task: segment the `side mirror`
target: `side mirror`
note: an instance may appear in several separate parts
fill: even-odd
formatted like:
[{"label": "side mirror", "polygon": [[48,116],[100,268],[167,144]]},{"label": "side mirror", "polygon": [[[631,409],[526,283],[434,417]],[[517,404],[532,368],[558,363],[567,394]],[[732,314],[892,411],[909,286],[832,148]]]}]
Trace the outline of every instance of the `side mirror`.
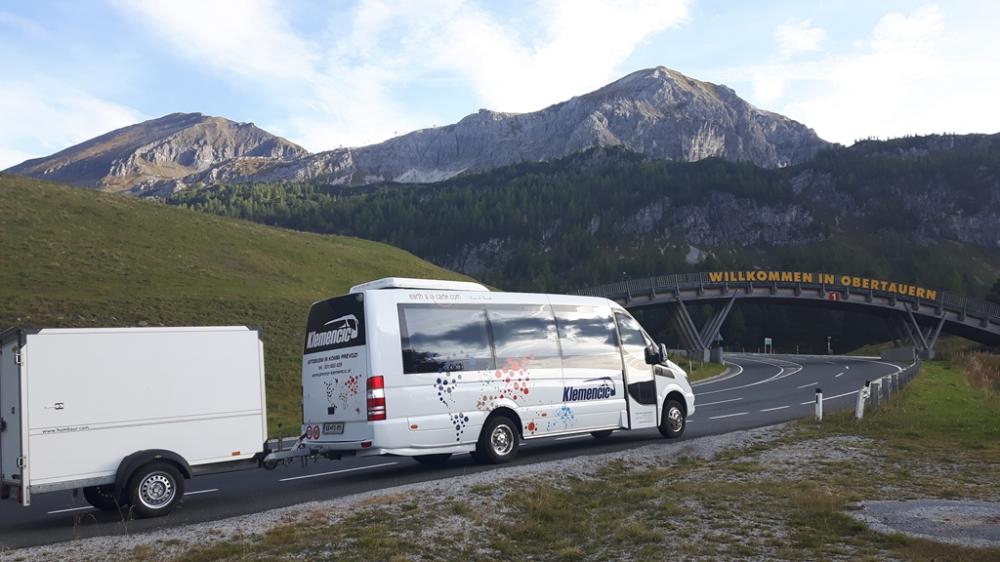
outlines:
[{"label": "side mirror", "polygon": [[655,365],[661,363],[660,359],[661,351],[659,347],[655,344],[649,344],[645,349],[645,362],[650,365]]}]

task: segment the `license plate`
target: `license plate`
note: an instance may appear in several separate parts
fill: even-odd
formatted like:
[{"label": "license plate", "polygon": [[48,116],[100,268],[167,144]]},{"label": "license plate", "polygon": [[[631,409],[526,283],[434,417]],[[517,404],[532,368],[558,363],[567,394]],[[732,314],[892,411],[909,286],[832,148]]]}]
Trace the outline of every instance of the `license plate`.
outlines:
[{"label": "license plate", "polygon": [[336,422],[334,423],[323,423],[323,434],[343,434],[344,430],[344,422]]}]

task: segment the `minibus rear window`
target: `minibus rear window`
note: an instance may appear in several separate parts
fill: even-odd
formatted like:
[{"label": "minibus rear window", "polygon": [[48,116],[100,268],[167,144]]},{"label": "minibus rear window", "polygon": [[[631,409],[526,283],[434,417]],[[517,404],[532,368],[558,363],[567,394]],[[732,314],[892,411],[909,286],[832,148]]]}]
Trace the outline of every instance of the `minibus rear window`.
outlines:
[{"label": "minibus rear window", "polygon": [[416,304],[399,304],[399,317],[404,373],[408,374],[486,370],[495,370],[495,365],[487,326],[486,311],[482,306],[471,307]]}]

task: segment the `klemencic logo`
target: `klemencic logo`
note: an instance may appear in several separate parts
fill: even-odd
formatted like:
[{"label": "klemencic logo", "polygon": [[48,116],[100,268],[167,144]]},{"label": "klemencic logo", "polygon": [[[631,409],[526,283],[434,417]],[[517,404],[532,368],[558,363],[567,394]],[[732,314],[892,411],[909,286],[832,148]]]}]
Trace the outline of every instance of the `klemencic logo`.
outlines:
[{"label": "klemencic logo", "polygon": [[592,400],[600,400],[614,397],[616,393],[613,380],[609,377],[600,377],[583,381],[582,386],[565,386],[563,393],[563,402],[583,401]]},{"label": "klemencic logo", "polygon": [[359,322],[355,315],[349,314],[324,323],[324,327],[334,325],[333,329],[318,332],[312,331],[308,333],[306,345],[307,349],[349,342],[357,338],[359,334]]}]

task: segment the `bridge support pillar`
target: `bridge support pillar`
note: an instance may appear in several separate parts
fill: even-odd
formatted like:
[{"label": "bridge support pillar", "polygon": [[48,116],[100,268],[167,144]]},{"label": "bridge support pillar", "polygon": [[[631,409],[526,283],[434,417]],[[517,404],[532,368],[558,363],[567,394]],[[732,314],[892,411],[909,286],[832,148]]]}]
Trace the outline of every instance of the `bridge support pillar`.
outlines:
[{"label": "bridge support pillar", "polygon": [[[730,298],[720,310],[699,330],[683,301],[678,296],[673,319],[680,332],[685,345],[689,352],[690,357],[703,361],[713,361],[712,345],[717,339],[722,326],[727,318],[737,297],[737,293],[733,292]],[[721,348],[719,353],[721,357]]]},{"label": "bridge support pillar", "polygon": [[909,342],[917,351],[920,358],[925,359],[933,359],[935,356],[935,346],[945,322],[945,316],[941,315],[938,321],[935,325],[925,327],[921,326],[911,309],[907,308],[906,315],[900,318],[897,329],[904,335]]}]

